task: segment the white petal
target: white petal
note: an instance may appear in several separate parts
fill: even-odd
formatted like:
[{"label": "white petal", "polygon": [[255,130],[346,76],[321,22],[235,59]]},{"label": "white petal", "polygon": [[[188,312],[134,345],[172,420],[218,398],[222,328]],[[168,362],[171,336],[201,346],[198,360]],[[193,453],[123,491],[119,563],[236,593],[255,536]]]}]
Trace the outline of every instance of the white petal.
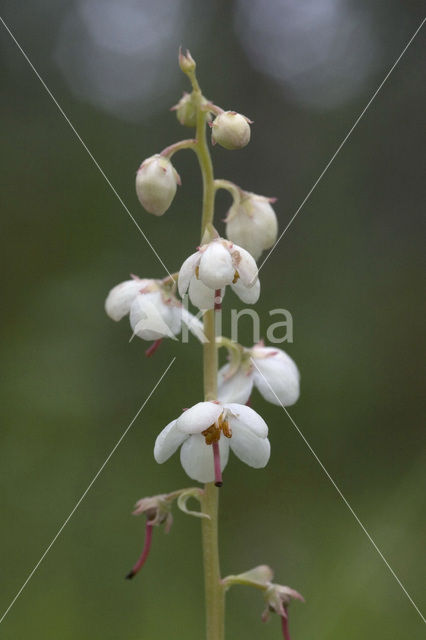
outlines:
[{"label": "white petal", "polygon": [[255,468],[263,468],[268,462],[270,455],[270,444],[268,438],[261,438],[257,436],[249,429],[240,423],[237,428],[233,427],[232,435],[230,442],[230,446],[235,455],[248,465]]},{"label": "white petal", "polygon": [[234,245],[234,249],[232,251],[232,255],[235,267],[238,271],[242,283],[248,286],[253,286],[258,275],[258,269],[255,261],[248,251],[237,245]]},{"label": "white petal", "polygon": [[260,294],[260,282],[258,278],[253,285],[254,286],[249,287],[243,284],[240,278],[235,284],[231,284],[231,287],[233,290],[242,301],[248,304],[252,304],[256,303],[259,298]]},{"label": "white petal", "polygon": [[[214,470],[213,449],[211,445],[206,445],[204,436],[198,435],[191,435],[184,443],[181,449],[180,455],[182,466],[189,477],[203,483],[214,481],[215,477]],[[222,436],[219,441],[219,448],[221,464],[222,471],[228,462],[229,454],[229,440]]]},{"label": "white petal", "polygon": [[226,403],[224,406],[229,409],[232,415],[228,415],[228,418],[231,429],[238,428],[242,425],[252,431],[257,437],[266,438],[268,434],[268,428],[265,422],[257,412],[245,405],[233,403]]},{"label": "white petal", "polygon": [[223,403],[226,402],[245,404],[249,398],[253,387],[253,378],[251,372],[243,371],[240,367],[235,374],[230,377],[226,377],[229,371],[229,365],[227,364],[218,371],[218,400]]},{"label": "white petal", "polygon": [[139,337],[145,340],[156,340],[165,337],[173,337],[180,329],[180,320],[178,327],[176,312],[169,305],[165,305],[161,292],[157,291],[144,294],[139,294],[132,303],[130,309],[130,324],[135,334]]},{"label": "white petal", "polygon": [[177,419],[177,428],[187,434],[200,433],[215,423],[223,411],[223,407],[220,405],[213,402],[200,402],[183,412],[183,414]]},{"label": "white petal", "polygon": [[195,276],[190,280],[189,291],[189,297],[192,303],[200,309],[203,310],[212,309],[214,306],[214,302],[215,292],[213,289],[209,288],[200,280],[198,280]]},{"label": "white petal", "polygon": [[263,355],[268,354],[269,357],[255,358],[256,351],[261,351],[253,348],[253,355],[254,369],[253,373],[255,385],[266,400],[276,405],[290,406],[297,401],[300,393],[300,375],[297,367],[295,363],[284,351],[268,347],[262,348]]},{"label": "white petal", "polygon": [[166,302],[163,311],[163,317],[172,334],[175,335],[179,333],[181,329],[182,323],[182,307],[180,304],[176,304],[172,301],[170,302]]},{"label": "white petal", "polygon": [[243,212],[239,212],[235,215],[228,218],[226,226],[226,237],[233,242],[249,251],[255,260],[259,258],[263,250],[263,237],[257,233],[252,220],[248,215]]},{"label": "white petal", "polygon": [[150,281],[146,280],[132,279],[123,282],[113,288],[109,293],[105,302],[105,310],[108,316],[117,322],[123,317],[129,313],[131,304],[140,291]]},{"label": "white petal", "polygon": [[208,341],[204,333],[204,328],[203,324],[199,319],[186,309],[182,306],[181,315],[182,323],[184,323],[192,334],[201,342],[204,343]]},{"label": "white petal", "polygon": [[198,251],[186,259],[182,265],[179,272],[178,281],[178,288],[180,296],[183,297],[187,290],[191,279],[194,274],[197,265],[200,259],[201,255]]},{"label": "white petal", "polygon": [[161,431],[156,440],[154,450],[154,459],[160,464],[165,462],[177,449],[185,440],[188,437],[176,428],[176,419],[170,423]]},{"label": "white petal", "polygon": [[202,254],[199,267],[199,278],[204,284],[212,289],[220,289],[233,281],[235,274],[235,270],[233,266],[232,259],[228,249],[219,241],[213,241],[208,245],[206,250]]}]

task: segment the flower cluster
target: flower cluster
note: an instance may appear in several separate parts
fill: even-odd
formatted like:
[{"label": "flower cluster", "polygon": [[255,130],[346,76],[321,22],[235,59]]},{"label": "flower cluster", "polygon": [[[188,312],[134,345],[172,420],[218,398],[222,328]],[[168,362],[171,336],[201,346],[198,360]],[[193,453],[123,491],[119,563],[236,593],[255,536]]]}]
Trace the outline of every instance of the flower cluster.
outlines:
[{"label": "flower cluster", "polygon": [[[178,141],[143,161],[136,174],[136,195],[147,213],[160,217],[170,208],[182,180],[172,163],[173,154],[188,148],[196,153],[203,175],[202,243],[183,262],[178,272],[163,279],[132,277],[112,288],[104,304],[107,315],[116,322],[128,315],[133,335],[154,343],[145,353],[151,356],[163,338],[175,339],[185,324],[204,344],[204,400],[187,409],[160,431],[154,445],[154,459],[161,465],[179,449],[182,467],[189,477],[205,485],[204,490],[198,487],[142,499],[138,502],[134,513],[146,515],[146,533],[142,554],[127,577],[132,578],[143,565],[149,553],[153,526],[163,524],[167,532],[172,523],[171,504],[176,499],[182,511],[205,519],[203,527],[217,527],[216,510],[205,496],[218,495],[213,485],[222,486],[222,476],[231,452],[240,460],[256,470],[267,466],[271,449],[266,421],[249,405],[254,387],[267,402],[285,407],[296,403],[300,392],[300,374],[294,361],[284,351],[258,343],[248,348],[216,334],[216,316],[228,287],[246,304],[256,304],[261,293],[256,260],[277,241],[278,220],[272,205],[275,199],[251,193],[229,181],[214,179],[205,131],[208,124],[211,129],[211,142],[229,150],[241,149],[250,142],[252,120],[235,111],[222,109],[202,95],[195,73],[196,64],[190,54],[179,54],[179,65],[191,82],[193,91],[183,96],[173,108],[181,125],[196,128],[195,138]],[[272,571],[263,565],[252,571],[217,582],[216,587],[223,589],[232,584],[250,584],[264,591],[268,611],[274,611],[281,616],[284,636],[288,638],[287,608],[291,598],[302,598],[295,590],[272,583]],[[214,196],[219,189],[227,190],[233,200],[226,217],[225,237],[221,237],[214,225]],[[229,362],[218,369],[218,351],[222,347],[228,348]],[[186,501],[194,497],[200,502],[200,512],[187,510]],[[196,317],[182,303],[188,299],[199,310]],[[218,534],[212,528],[207,540],[215,540]],[[210,548],[210,555],[217,554],[217,549]],[[204,324],[197,319],[201,314]]]},{"label": "flower cluster", "polygon": [[[272,207],[273,199],[248,192],[227,181],[219,180],[214,183],[215,189],[224,188],[231,193],[234,201],[226,217],[226,238],[221,237],[212,224],[205,228],[201,246],[184,260],[177,275],[163,279],[142,279],[135,276],[111,289],[105,304],[107,314],[116,322],[128,314],[134,336],[155,342],[146,355],[151,355],[163,337],[175,339],[185,322],[192,330],[200,332],[200,322],[184,308],[177,296],[176,285],[182,300],[187,294],[191,303],[203,313],[219,309],[228,285],[244,303],[255,304],[260,296],[260,284],[256,262],[263,250],[270,248],[276,240],[278,227],[276,215]],[[181,462],[187,474],[200,482],[221,482],[221,473],[228,461],[229,450],[249,465],[260,468],[266,465],[270,451],[266,424],[254,410],[244,406],[249,400],[254,386],[267,401],[285,406],[293,404],[299,397],[299,372],[293,360],[282,351],[259,344],[249,348],[233,345],[239,356],[220,369],[218,375],[217,401],[199,403],[166,426],[157,438],[154,454],[158,463],[164,462],[181,445]],[[176,143],[143,161],[136,175],[136,192],[141,203],[148,212],[158,216],[163,215],[171,205],[181,180],[171,161],[172,155],[181,149],[192,149],[197,152],[199,142],[197,138]],[[197,126],[197,114],[204,113],[204,120],[211,128],[213,143],[232,150],[242,148],[249,143],[251,120],[235,111],[222,109],[195,91],[185,94],[173,108],[180,123],[186,126]],[[196,68],[191,55],[180,55],[180,66],[190,77]]]}]

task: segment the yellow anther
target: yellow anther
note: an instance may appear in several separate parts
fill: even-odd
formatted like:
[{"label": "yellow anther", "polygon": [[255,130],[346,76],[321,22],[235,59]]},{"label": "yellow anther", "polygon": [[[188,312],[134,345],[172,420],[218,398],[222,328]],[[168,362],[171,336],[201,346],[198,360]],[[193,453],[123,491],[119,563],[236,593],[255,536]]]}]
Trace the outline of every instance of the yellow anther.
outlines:
[{"label": "yellow anther", "polygon": [[218,419],[218,423],[213,424],[202,432],[202,434],[205,438],[206,444],[210,445],[220,440],[221,432],[227,438],[232,438],[232,431],[227,420],[222,418],[223,413]]}]

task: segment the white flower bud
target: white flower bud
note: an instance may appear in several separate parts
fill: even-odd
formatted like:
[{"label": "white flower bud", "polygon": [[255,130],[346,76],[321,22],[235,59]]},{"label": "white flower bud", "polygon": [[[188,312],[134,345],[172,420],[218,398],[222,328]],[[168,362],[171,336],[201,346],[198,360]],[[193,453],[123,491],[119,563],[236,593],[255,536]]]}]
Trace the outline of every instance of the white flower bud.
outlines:
[{"label": "white flower bud", "polygon": [[136,177],[136,190],[138,198],[145,209],[150,213],[159,216],[163,214],[169,207],[176,193],[177,185],[181,183],[180,178],[169,159],[157,154],[143,161],[138,171]]},{"label": "white flower bud", "polygon": [[212,144],[218,143],[223,147],[229,150],[241,149],[247,145],[250,139],[251,132],[249,123],[251,122],[248,118],[233,111],[226,111],[217,116],[211,125],[212,129]]},{"label": "white flower bud", "polygon": [[239,205],[233,205],[229,211],[226,221],[226,235],[228,239],[244,248],[257,260],[263,251],[272,247],[277,240],[278,226],[276,215],[270,203],[273,199],[268,198],[254,194],[246,194],[241,201]]}]

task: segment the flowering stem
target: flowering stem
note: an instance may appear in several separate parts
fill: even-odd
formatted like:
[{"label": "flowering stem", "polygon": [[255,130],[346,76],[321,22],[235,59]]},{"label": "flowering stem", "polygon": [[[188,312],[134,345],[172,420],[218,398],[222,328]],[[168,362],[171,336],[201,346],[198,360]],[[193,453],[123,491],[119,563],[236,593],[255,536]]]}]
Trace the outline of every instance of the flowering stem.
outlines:
[{"label": "flowering stem", "polygon": [[[202,512],[209,517],[202,520],[202,538],[205,584],[206,610],[206,640],[224,640],[224,614],[225,610],[224,593],[224,588],[221,582],[219,561],[218,538],[218,488],[212,483],[206,483],[201,506]],[[198,158],[202,175],[203,189],[203,195],[201,239],[211,226],[213,221],[215,190],[213,168],[206,137],[206,124],[208,115],[202,108],[202,94],[194,74],[189,74],[193,87],[197,108],[196,138],[197,143],[195,148]],[[218,359],[214,310],[207,310],[204,315],[204,333],[207,339],[203,346],[204,396],[205,401],[217,399],[217,381]]]}]

